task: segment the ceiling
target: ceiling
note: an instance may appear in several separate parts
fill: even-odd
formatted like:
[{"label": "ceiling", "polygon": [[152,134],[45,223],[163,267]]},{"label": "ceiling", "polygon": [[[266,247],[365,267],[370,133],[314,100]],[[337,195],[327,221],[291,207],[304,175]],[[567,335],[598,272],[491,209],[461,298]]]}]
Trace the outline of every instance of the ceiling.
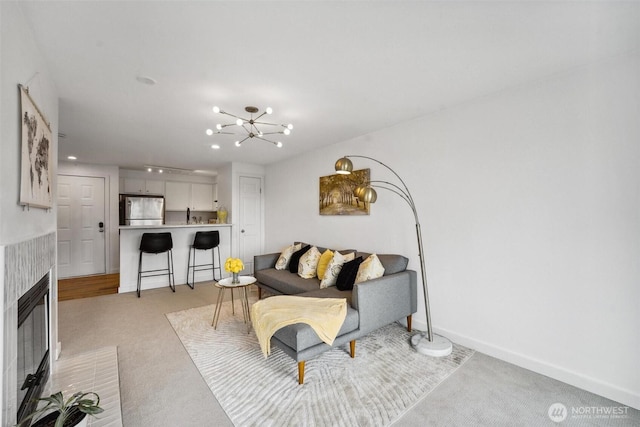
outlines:
[{"label": "ceiling", "polygon": [[[585,64],[640,49],[640,2],[488,2],[364,1],[163,1],[26,1],[21,4],[53,77],[59,96],[59,132],[67,136],[59,138],[59,159],[75,154],[80,162],[116,165],[134,170],[150,164],[189,170],[212,171],[230,161],[266,164],[359,136],[511,87],[534,82]],[[234,114],[243,114],[245,106],[272,107],[275,113],[267,118],[280,123],[294,123],[291,135],[281,137],[283,148],[254,139],[234,147],[235,135],[206,135],[204,131],[221,121],[212,111],[214,104]],[[148,76],[158,82],[153,86],[137,81],[137,76]],[[210,148],[215,142],[222,147],[217,151]]]}]

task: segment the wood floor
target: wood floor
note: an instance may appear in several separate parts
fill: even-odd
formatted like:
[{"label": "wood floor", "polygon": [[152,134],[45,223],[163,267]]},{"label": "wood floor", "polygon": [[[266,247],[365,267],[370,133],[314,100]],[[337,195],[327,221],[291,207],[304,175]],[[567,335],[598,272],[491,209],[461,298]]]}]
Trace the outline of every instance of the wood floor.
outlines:
[{"label": "wood floor", "polygon": [[71,278],[58,280],[58,300],[61,301],[84,298],[99,296],[118,293],[119,283],[119,274],[108,274],[106,275],[97,275]]}]

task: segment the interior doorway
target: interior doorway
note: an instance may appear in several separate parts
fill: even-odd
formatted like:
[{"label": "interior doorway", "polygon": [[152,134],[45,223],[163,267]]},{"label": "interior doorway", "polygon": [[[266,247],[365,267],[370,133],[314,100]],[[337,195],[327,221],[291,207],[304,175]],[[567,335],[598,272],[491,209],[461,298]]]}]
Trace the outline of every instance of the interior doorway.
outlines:
[{"label": "interior doorway", "polygon": [[100,177],[91,177],[64,175],[58,175],[57,217],[58,277],[64,278],[100,274],[105,274],[105,179]]},{"label": "interior doorway", "polygon": [[247,274],[253,274],[253,256],[261,253],[262,249],[262,177],[239,176],[239,189],[239,256],[242,260],[245,266],[244,272]]}]

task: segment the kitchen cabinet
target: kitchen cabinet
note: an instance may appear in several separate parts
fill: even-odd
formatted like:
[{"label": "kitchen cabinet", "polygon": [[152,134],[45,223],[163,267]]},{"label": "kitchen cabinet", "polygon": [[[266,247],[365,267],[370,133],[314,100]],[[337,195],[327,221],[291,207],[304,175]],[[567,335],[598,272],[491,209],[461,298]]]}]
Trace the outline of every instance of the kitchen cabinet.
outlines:
[{"label": "kitchen cabinet", "polygon": [[193,183],[191,189],[191,202],[192,210],[197,211],[214,211],[213,184],[199,184]]},{"label": "kitchen cabinet", "polygon": [[165,195],[165,182],[160,180],[148,180],[132,178],[124,178],[124,193],[129,194],[161,195]]},{"label": "kitchen cabinet", "polygon": [[169,211],[186,211],[187,207],[194,211],[214,211],[214,184],[166,181],[165,190],[165,209]]},{"label": "kitchen cabinet", "polygon": [[165,187],[165,210],[174,211],[185,211],[190,205],[190,201],[191,183],[167,181]]}]

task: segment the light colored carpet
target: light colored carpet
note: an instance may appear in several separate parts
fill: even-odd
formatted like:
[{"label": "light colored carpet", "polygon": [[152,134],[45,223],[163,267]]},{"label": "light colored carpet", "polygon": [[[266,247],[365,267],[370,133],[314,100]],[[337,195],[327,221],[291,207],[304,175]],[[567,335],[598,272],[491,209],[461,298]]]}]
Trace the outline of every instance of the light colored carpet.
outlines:
[{"label": "light colored carpet", "polygon": [[395,324],[382,328],[357,341],[356,358],[351,360],[347,348],[337,348],[307,362],[304,386],[297,385],[297,363],[274,345],[267,360],[262,354],[253,330],[248,334],[240,312],[232,316],[230,303],[224,303],[217,330],[210,327],[215,306],[211,305],[167,314],[168,319],[198,369],[223,409],[236,426],[333,426],[340,425],[381,426],[388,425],[402,415],[470,358],[474,351],[455,344],[452,355],[444,358],[430,358],[416,353],[409,345],[410,334],[402,326]]}]

